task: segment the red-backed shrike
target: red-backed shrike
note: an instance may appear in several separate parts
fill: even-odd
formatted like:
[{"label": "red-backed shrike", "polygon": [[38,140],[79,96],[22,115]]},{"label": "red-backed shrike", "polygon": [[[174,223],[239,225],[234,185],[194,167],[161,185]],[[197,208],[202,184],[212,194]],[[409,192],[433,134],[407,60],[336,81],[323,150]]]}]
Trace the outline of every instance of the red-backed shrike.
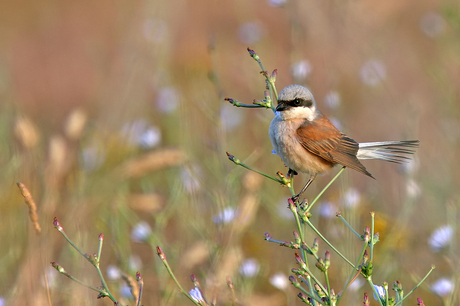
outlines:
[{"label": "red-backed shrike", "polygon": [[319,173],[327,172],[335,165],[339,164],[353,169],[373,178],[372,176],[361,163],[358,159],[376,159],[399,163],[406,161],[409,154],[413,154],[415,148],[419,145],[419,140],[359,143],[341,132],[318,110],[313,96],[307,88],[299,85],[291,85],[286,87],[279,93],[275,116],[270,125],[269,136],[276,154],[280,156],[282,160],[289,169],[290,175],[299,172],[309,174],[310,178],[299,194],[292,198],[296,200],[308,187]]}]

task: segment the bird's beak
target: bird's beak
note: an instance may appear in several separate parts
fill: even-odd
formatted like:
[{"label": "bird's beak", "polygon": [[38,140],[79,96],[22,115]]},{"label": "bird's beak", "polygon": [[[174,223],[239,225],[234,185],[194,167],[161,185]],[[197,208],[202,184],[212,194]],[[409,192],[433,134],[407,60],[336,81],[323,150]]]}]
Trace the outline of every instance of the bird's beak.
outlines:
[{"label": "bird's beak", "polygon": [[276,106],[276,111],[282,111],[288,108],[288,107],[283,101],[279,101],[277,107]]}]

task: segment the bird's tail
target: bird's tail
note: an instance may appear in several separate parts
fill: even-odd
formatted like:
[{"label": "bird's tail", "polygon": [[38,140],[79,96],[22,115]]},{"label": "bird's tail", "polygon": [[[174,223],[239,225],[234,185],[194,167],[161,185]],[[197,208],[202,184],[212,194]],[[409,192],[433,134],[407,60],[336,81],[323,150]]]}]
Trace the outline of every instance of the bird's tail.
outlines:
[{"label": "bird's tail", "polygon": [[359,149],[357,153],[357,159],[376,159],[383,160],[396,163],[402,163],[407,161],[411,158],[408,155],[415,153],[415,149],[419,146],[419,140],[410,140],[406,141],[393,141],[377,142],[359,143]]}]

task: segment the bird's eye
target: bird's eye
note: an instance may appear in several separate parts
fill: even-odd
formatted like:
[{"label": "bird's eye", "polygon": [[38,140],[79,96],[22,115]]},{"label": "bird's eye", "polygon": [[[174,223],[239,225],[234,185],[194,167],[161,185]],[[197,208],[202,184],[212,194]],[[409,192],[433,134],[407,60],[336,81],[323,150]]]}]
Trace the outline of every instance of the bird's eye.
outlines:
[{"label": "bird's eye", "polygon": [[295,98],[297,99],[293,99],[295,100],[293,101],[295,106],[300,106],[302,104],[302,100],[298,98]]}]

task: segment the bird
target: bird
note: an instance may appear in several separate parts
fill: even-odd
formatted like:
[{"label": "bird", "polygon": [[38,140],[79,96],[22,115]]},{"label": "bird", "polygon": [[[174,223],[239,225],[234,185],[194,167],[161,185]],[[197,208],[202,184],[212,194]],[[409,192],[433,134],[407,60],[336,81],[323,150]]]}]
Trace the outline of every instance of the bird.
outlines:
[{"label": "bird", "polygon": [[294,84],[286,87],[279,93],[277,106],[275,110],[275,116],[269,125],[269,135],[274,151],[289,169],[288,175],[292,176],[300,173],[304,173],[310,176],[307,182],[299,193],[291,198],[296,202],[314,180],[317,175],[331,170],[335,165],[341,165],[357,171],[375,179],[359,160],[366,159],[374,159],[387,161],[395,163],[402,163],[409,160],[411,155],[419,145],[419,140],[388,141],[359,143],[338,130],[318,109],[313,95],[306,87]]}]

